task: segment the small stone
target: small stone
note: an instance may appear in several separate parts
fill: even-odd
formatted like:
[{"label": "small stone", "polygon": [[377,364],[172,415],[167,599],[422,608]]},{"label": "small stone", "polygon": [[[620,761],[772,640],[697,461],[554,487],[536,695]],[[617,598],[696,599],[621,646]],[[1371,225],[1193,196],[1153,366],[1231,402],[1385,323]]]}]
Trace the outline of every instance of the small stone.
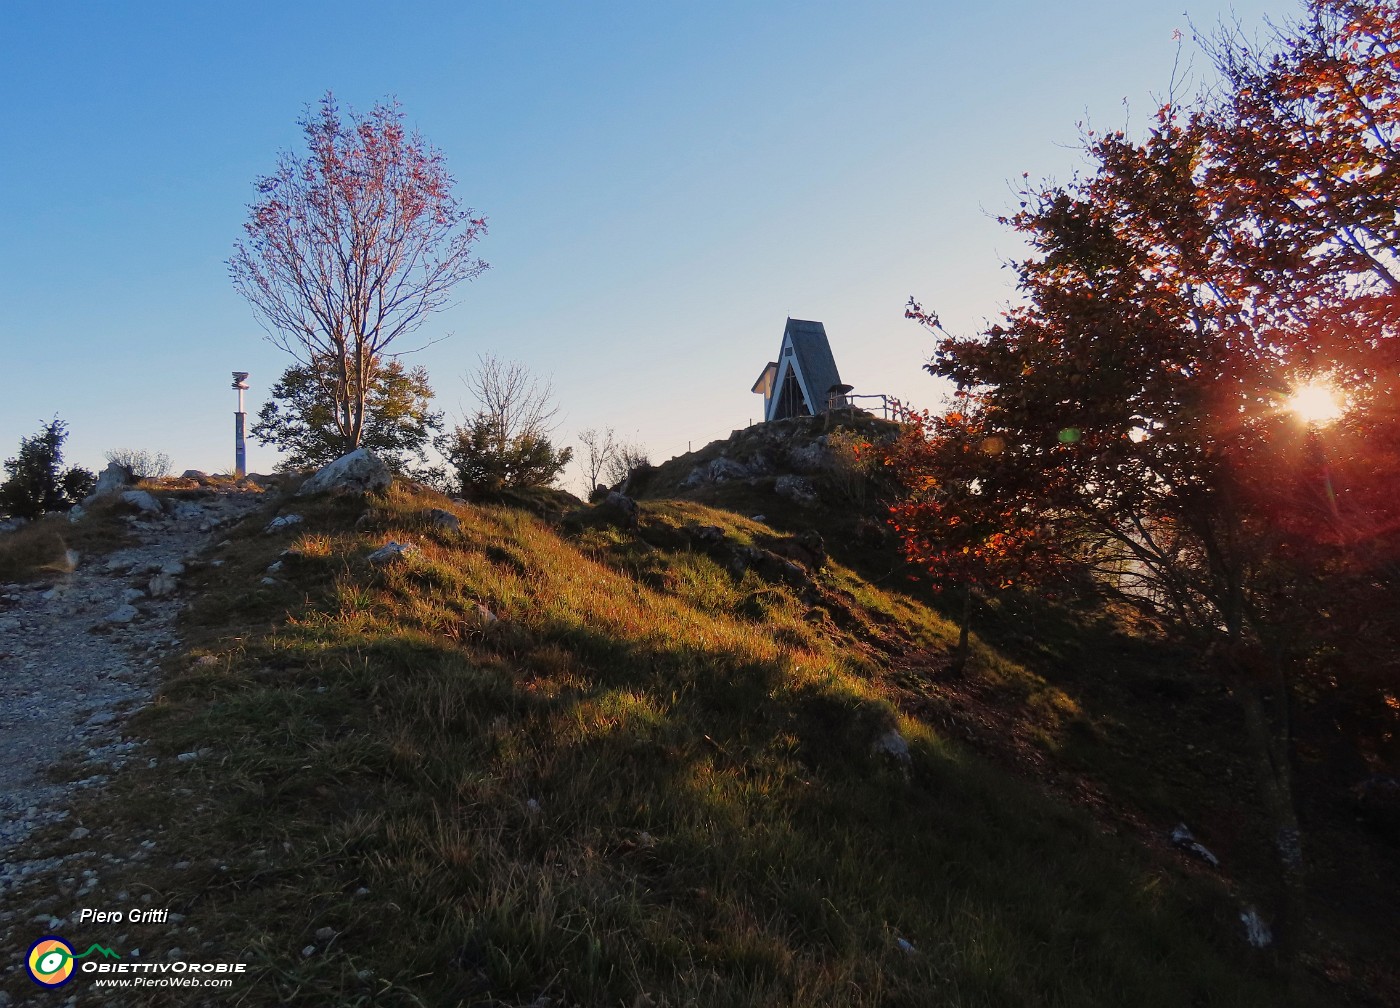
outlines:
[{"label": "small stone", "polygon": [[425,512],[424,517],[431,525],[453,532],[458,532],[461,528],[460,519],[452,513],[443,509],[435,508]]},{"label": "small stone", "polygon": [[69,840],[82,840],[89,836],[91,833],[90,829],[83,827],[76,827],[69,835]]},{"label": "small stone", "polygon": [[902,767],[908,768],[912,761],[907,742],[896,728],[891,728],[879,737],[873,744],[873,748],[876,753],[887,755]]},{"label": "small stone", "polygon": [[118,607],[110,613],[103,619],[106,624],[120,625],[128,624],[139,616],[138,610],[133,606],[128,603]]},{"label": "small stone", "polygon": [[328,943],[337,935],[333,928],[327,926],[319,929],[315,932],[315,937],[319,942]]},{"label": "small stone", "polygon": [[302,950],[301,954],[305,957],[309,957],[315,954],[317,950],[315,945],[307,945]]},{"label": "small stone", "polygon": [[391,541],[373,552],[367,558],[369,563],[379,566],[385,566],[399,561],[410,560],[420,552],[418,548],[410,543],[400,543],[396,541]]},{"label": "small stone", "polygon": [[[287,529],[303,522],[303,516],[296,514],[288,514],[274,518],[265,528],[265,533],[271,533]],[[229,543],[226,539],[224,544]]]}]

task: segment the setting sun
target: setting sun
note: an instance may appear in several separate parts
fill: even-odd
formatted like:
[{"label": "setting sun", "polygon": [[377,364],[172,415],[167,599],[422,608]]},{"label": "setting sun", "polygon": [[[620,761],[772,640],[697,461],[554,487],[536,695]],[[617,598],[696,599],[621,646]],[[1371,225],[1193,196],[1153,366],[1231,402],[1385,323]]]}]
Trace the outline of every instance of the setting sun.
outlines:
[{"label": "setting sun", "polygon": [[1307,424],[1327,424],[1339,418],[1345,409],[1342,398],[1335,387],[1324,381],[1313,381],[1295,388],[1287,403],[1288,408]]}]

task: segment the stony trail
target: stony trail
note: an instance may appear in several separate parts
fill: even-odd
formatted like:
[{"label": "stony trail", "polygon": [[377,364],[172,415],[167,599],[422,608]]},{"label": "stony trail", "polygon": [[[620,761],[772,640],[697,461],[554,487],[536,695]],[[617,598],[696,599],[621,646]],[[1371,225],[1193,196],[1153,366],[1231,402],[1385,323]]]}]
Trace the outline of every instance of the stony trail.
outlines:
[{"label": "stony trail", "polygon": [[[157,691],[160,658],[180,644],[174,625],[182,603],[180,579],[224,529],[260,506],[266,498],[257,490],[236,488],[189,492],[161,504],[143,493],[137,499],[138,512],[127,518],[137,542],[100,557],[69,557],[71,570],[55,571],[48,583],[0,584],[0,947],[10,949],[37,927],[57,928],[63,921],[16,902],[17,890],[52,875],[55,891],[70,905],[101,885],[97,871],[66,871],[65,861],[90,862],[95,854],[86,850],[60,858],[32,840],[36,828],[68,819],[72,797],[82,789],[100,787],[132,760],[146,759],[142,740],[128,737],[124,727],[130,715],[151,702]],[[77,824],[67,839],[81,842],[92,830]],[[0,1008],[15,1003],[0,990]]]}]

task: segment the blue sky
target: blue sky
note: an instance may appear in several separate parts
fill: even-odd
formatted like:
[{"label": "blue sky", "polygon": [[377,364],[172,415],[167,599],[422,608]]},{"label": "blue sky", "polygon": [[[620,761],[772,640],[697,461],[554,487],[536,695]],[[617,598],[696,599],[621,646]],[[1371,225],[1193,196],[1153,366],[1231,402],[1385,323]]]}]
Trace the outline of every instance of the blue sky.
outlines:
[{"label": "blue sky", "polygon": [[[924,2],[493,3],[319,3],[7,5],[0,20],[0,90],[6,110],[0,174],[0,458],[56,413],[70,425],[67,461],[100,469],[107,449],[163,451],[176,467],[224,471],[232,465],[232,369],[251,371],[250,414],[290,360],[268,343],[225,268],[259,177],[300,140],[296,119],[328,89],[356,109],[395,95],[412,125],[444,152],[461,200],[490,219],[480,253],[492,267],[419,331],[422,340],[446,338],[406,360],[426,366],[449,417],[471,405],[461,381],[482,352],[520,361],[553,381],[565,444],[582,428],[612,426],[659,461],[748,424],[762,402],[748,388],[777,347],[787,315],[824,321],[845,382],[934,406],[941,389],[919,369],[932,344],[901,312],[910,293],[939,312],[949,329],[971,332],[1015,296],[1005,261],[1019,254],[1018,241],[993,219],[1010,208],[1019,176],[1067,178],[1077,165],[1077,124],[1140,130],[1170,83],[1177,30],[1212,26],[1232,10],[1218,0],[1186,0],[1180,8],[1143,0],[973,5]],[[1295,12],[1291,4],[1239,2],[1232,9],[1246,28]],[[250,469],[270,471],[277,453],[251,444]],[[1209,82],[1199,56],[1194,80]]]}]

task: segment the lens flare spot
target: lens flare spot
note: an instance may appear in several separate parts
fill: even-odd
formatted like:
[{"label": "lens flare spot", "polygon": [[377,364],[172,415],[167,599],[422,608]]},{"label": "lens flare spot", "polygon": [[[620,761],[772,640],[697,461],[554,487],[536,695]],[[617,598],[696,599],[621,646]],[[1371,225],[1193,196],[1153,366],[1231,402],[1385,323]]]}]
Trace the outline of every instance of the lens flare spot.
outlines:
[{"label": "lens flare spot", "polygon": [[1074,427],[1067,427],[1059,431],[1058,436],[1060,443],[1067,445],[1077,443],[1081,438],[1081,433],[1079,429]]},{"label": "lens flare spot", "polygon": [[1286,403],[1289,410],[1305,423],[1321,425],[1330,423],[1338,419],[1344,411],[1344,403],[1337,389],[1330,383],[1323,381],[1313,381],[1294,388]]}]

